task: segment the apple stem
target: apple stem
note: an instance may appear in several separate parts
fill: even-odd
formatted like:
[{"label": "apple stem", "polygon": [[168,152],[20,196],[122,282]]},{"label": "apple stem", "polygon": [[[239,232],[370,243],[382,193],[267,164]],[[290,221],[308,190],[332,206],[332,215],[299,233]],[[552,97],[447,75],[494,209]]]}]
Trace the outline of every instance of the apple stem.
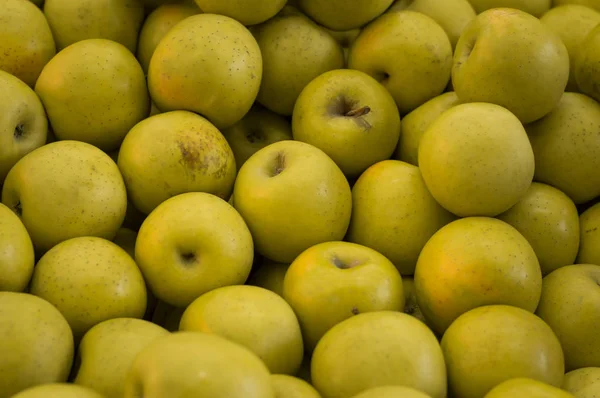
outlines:
[{"label": "apple stem", "polygon": [[346,113],[345,116],[350,117],[360,117],[370,113],[371,110],[369,106],[363,106],[363,107],[356,109],[351,110]]}]

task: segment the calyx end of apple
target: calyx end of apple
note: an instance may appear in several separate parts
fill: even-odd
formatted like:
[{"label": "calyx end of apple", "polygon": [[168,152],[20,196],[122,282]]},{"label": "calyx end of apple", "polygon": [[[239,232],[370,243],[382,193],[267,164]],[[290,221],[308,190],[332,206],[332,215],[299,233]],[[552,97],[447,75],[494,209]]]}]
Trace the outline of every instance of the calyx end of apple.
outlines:
[{"label": "calyx end of apple", "polygon": [[331,263],[338,268],[343,270],[346,269],[350,269],[358,266],[364,263],[364,262],[359,259],[352,260],[350,261],[346,261],[338,256],[334,254],[331,258]]},{"label": "calyx end of apple", "polygon": [[194,265],[199,262],[197,261],[199,260],[197,254],[193,252],[189,251],[183,251],[178,255],[180,255],[181,263],[186,266],[190,266]]}]

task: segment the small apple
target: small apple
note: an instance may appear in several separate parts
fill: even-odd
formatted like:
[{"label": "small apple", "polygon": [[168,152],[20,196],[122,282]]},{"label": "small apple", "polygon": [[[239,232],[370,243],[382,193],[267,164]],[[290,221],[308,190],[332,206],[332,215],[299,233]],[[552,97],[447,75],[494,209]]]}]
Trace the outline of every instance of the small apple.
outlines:
[{"label": "small apple", "polygon": [[394,0],[331,0],[327,1],[315,0],[298,0],[297,3],[301,10],[318,23],[332,30],[343,31],[358,28],[368,23],[376,18],[380,15],[392,4]]},{"label": "small apple", "polygon": [[539,398],[575,398],[575,396],[557,387],[534,379],[522,377],[512,378],[499,384],[490,390],[483,398],[512,398],[516,397]]},{"label": "small apple", "polygon": [[46,398],[50,397],[55,398],[105,398],[104,396],[92,389],[68,383],[50,383],[29,388],[17,394],[12,396],[12,398]]},{"label": "small apple", "polygon": [[430,396],[421,391],[415,389],[410,387],[400,386],[385,386],[381,387],[377,387],[366,390],[358,394],[353,396],[352,398],[430,398]]},{"label": "small apple", "polygon": [[22,292],[27,288],[33,272],[35,260],[34,248],[30,237],[25,227],[17,215],[6,206],[0,203],[0,291]]},{"label": "small apple", "polygon": [[275,397],[296,398],[321,398],[320,394],[316,390],[316,389],[307,382],[301,379],[292,376],[280,374],[271,374],[271,380],[275,393]]},{"label": "small apple", "polygon": [[247,284],[264,288],[269,290],[283,297],[283,286],[285,275],[290,265],[291,264],[277,263],[267,259],[265,259],[256,270],[250,276],[247,282]]},{"label": "small apple", "polygon": [[572,393],[577,398],[595,398],[599,396],[600,392],[600,367],[584,367],[566,373],[562,385],[562,389]]},{"label": "small apple", "polygon": [[[493,8],[512,8],[521,10],[536,17],[540,17],[552,7],[553,0],[469,0],[478,14]],[[554,0],[555,3],[561,0]]]},{"label": "small apple", "polygon": [[196,4],[206,13],[225,15],[234,19],[245,25],[253,25],[261,23],[275,16],[286,4],[286,0],[236,0],[232,1],[212,0],[195,0]]},{"label": "small apple", "polygon": [[580,240],[579,251],[576,260],[576,264],[593,264],[600,265],[600,203],[598,203],[585,210],[580,216]]}]

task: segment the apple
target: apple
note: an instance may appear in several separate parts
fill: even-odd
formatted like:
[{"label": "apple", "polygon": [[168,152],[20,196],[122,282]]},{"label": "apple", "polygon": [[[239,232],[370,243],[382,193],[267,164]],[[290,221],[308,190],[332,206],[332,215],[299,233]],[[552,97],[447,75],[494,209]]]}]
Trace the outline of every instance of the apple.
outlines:
[{"label": "apple", "polygon": [[393,311],[379,311],[357,315],[338,324],[328,331],[319,342],[313,354],[311,371],[313,384],[323,398],[344,397],[351,397],[371,388],[396,385],[414,388],[434,398],[446,398],[447,382],[444,358],[437,339],[424,323],[409,315]]},{"label": "apple", "polygon": [[240,120],[248,112],[255,100],[260,87],[262,76],[262,65],[261,50],[251,33],[240,23],[229,17],[213,14],[197,14],[189,17],[178,23],[166,33],[157,46],[150,61],[148,72],[148,85],[151,98],[161,111],[184,110],[196,112],[207,118],[220,129],[228,128]]},{"label": "apple", "polygon": [[134,206],[142,212],[148,214],[170,197],[187,192],[207,192],[226,199],[231,195],[236,174],[236,164],[233,152],[226,139],[214,125],[203,117],[188,111],[171,111],[147,118],[134,126],[127,134],[119,150],[118,165],[124,179],[130,199]]},{"label": "apple", "polygon": [[600,392],[600,367],[583,367],[566,373],[562,385],[562,389],[574,394],[575,397],[580,398],[596,398]]},{"label": "apple", "polygon": [[358,179],[352,189],[353,199],[352,216],[346,240],[366,246],[376,250],[392,261],[402,275],[413,275],[419,254],[432,235],[455,218],[452,214],[439,205],[426,187],[418,167],[396,160],[384,160],[368,168]]},{"label": "apple", "polygon": [[233,18],[245,25],[253,25],[261,23],[275,16],[286,4],[286,0],[235,0],[231,1],[211,0],[195,0],[196,3],[204,12],[223,15]]},{"label": "apple", "polygon": [[240,214],[225,201],[211,194],[198,192],[192,192],[174,196],[160,204],[145,220],[138,233],[135,249],[135,259],[152,291],[158,299],[177,307],[186,307],[202,294],[223,286],[242,284],[247,280],[252,264],[254,254],[252,236]]},{"label": "apple", "polygon": [[45,398],[49,397],[58,398],[104,398],[104,396],[92,389],[68,383],[50,383],[29,388],[11,397],[14,398]]},{"label": "apple", "polygon": [[483,398],[511,398],[516,397],[539,398],[575,398],[575,396],[559,388],[539,381],[534,379],[522,377],[512,378],[499,384],[490,390]]},{"label": "apple", "polygon": [[292,139],[292,131],[290,122],[284,117],[273,112],[259,105],[255,104],[247,114],[237,123],[222,132],[230,146],[234,156],[237,169],[239,170],[249,157],[259,150],[275,142]]},{"label": "apple", "polygon": [[269,290],[283,297],[283,286],[285,275],[290,265],[291,264],[277,263],[267,259],[265,259],[261,265],[251,274],[247,282],[247,284],[264,288]]},{"label": "apple", "polygon": [[385,88],[369,75],[358,70],[338,69],[321,74],[310,82],[302,91],[295,104],[292,119],[292,132],[295,140],[305,142],[321,149],[335,161],[345,175],[351,178],[357,177],[370,166],[380,161],[389,159],[394,152],[400,136],[400,116],[393,98]]},{"label": "apple", "polygon": [[275,398],[274,390],[271,382],[269,370],[259,358],[247,348],[217,335],[194,332],[177,332],[157,338],[140,352],[136,357],[126,379],[124,398],[136,398],[142,396],[150,398],[166,397],[173,398],[184,398],[198,396],[217,398]]},{"label": "apple", "polygon": [[411,276],[402,276],[403,285],[403,289],[405,298],[405,304],[403,312],[407,314],[415,317],[423,322],[426,322],[425,318],[418,304],[416,295],[416,291],[414,285],[414,278]]},{"label": "apple", "polygon": [[17,215],[6,206],[0,203],[0,271],[0,291],[22,292],[27,288],[33,272],[35,260],[34,248],[30,237],[25,227]]},{"label": "apple", "polygon": [[56,51],[54,39],[48,23],[41,10],[31,2],[19,0],[4,0],[0,12],[0,36],[2,40],[0,44],[0,51],[3,55],[0,59],[0,70],[7,72],[15,76],[32,88],[46,63],[55,55]]},{"label": "apple", "polygon": [[509,209],[525,196],[534,176],[534,154],[524,127],[514,114],[501,106],[488,103],[468,103],[455,106],[443,112],[427,129],[421,138],[418,151],[419,167],[426,185],[433,196],[444,208],[460,217],[475,216],[495,216]]},{"label": "apple", "polygon": [[379,16],[392,4],[394,0],[331,0],[327,1],[315,0],[298,0],[297,3],[301,10],[318,23],[332,30],[343,31],[361,27]]},{"label": "apple", "polygon": [[280,374],[271,374],[271,380],[275,393],[275,397],[298,398],[321,398],[320,394],[310,384],[303,380],[292,376]]},{"label": "apple", "polygon": [[558,103],[568,82],[569,72],[569,57],[567,49],[559,36],[537,18],[525,12],[512,8],[493,8],[478,15],[464,30],[456,46],[452,71],[452,81],[454,90],[462,102],[486,102],[503,106],[512,112],[524,123],[529,123],[541,118],[550,112]]},{"label": "apple", "polygon": [[[539,18],[552,7],[553,0],[469,0],[478,14],[493,8],[509,8],[518,9]],[[560,0],[554,0],[555,3]]]},{"label": "apple", "polygon": [[56,42],[56,46],[59,51],[78,41],[89,39],[106,39],[119,43],[128,48],[131,53],[135,53],[138,39],[138,35],[144,19],[144,7],[140,0],[45,0],[43,10]]},{"label": "apple", "polygon": [[186,307],[176,307],[166,303],[160,300],[157,300],[156,306],[150,318],[152,322],[164,328],[170,332],[174,332],[179,330],[180,321]]},{"label": "apple", "polygon": [[0,70],[0,91],[6,94],[0,98],[0,113],[4,116],[0,121],[0,186],[13,165],[25,155],[45,144],[47,139],[48,123],[44,108],[39,98],[31,88],[21,80],[7,72]]},{"label": "apple", "polygon": [[597,172],[600,167],[600,157],[596,156],[600,148],[600,136],[596,133],[600,128],[600,104],[588,96],[577,93],[565,93],[555,109],[548,115],[539,121],[526,126],[535,157],[535,180],[553,186],[566,194],[577,204],[581,204],[595,198],[600,195],[600,176]]},{"label": "apple", "polygon": [[430,398],[430,396],[421,391],[415,389],[410,387],[400,386],[385,386],[381,387],[377,387],[366,390],[358,394],[353,396],[352,398]]},{"label": "apple", "polygon": [[579,216],[576,206],[568,196],[559,190],[549,185],[535,182],[531,185],[524,198],[511,208],[497,217],[516,228],[530,243],[537,256],[543,276],[560,267],[573,264],[578,253],[580,237]]},{"label": "apple", "polygon": [[303,14],[287,6],[280,14],[264,23],[252,28],[252,32],[260,48],[263,61],[263,74],[257,101],[272,111],[282,115],[291,116],[293,111],[295,103],[303,88],[316,77],[327,71],[343,68],[345,64],[344,54],[341,45],[326,30],[315,23]]},{"label": "apple", "polygon": [[600,30],[597,24],[585,37],[581,43],[579,51],[576,54],[573,67],[575,79],[577,86],[581,92],[588,95],[598,101],[600,101],[600,90],[597,83],[600,73],[598,66],[599,59],[597,52],[600,47]]},{"label": "apple", "polygon": [[600,1],[598,0],[553,0],[553,5],[556,7],[561,5],[570,4],[576,4],[586,6],[600,12]]},{"label": "apple", "polygon": [[579,249],[576,260],[576,264],[593,264],[600,265],[600,203],[599,203],[592,206],[582,213],[579,220],[580,230],[580,242]]},{"label": "apple", "polygon": [[582,264],[576,264],[557,269],[544,278],[541,299],[536,312],[552,329],[556,334],[563,348],[567,371],[585,367],[600,367],[600,342],[597,338],[597,330],[600,324],[600,265]]},{"label": "apple", "polygon": [[506,380],[523,377],[533,379],[560,388],[564,374],[564,358],[560,344],[556,336],[547,324],[530,312],[520,308],[506,305],[490,305],[476,308],[463,314],[455,320],[442,337],[441,344],[448,372],[449,394],[463,398],[479,398],[485,396],[490,390]]},{"label": "apple", "polygon": [[452,67],[452,45],[443,28],[432,18],[422,13],[410,10],[405,10],[384,14],[364,28],[351,47],[348,58],[348,68],[360,70],[372,76],[388,90],[395,100],[401,114],[405,115],[427,101],[443,92],[449,81]]},{"label": "apple", "polygon": [[90,388],[101,393],[104,397],[123,397],[125,381],[128,371],[138,353],[143,350],[146,346],[159,337],[168,334],[166,330],[159,326],[144,320],[132,318],[114,318],[99,323],[90,329],[83,337],[77,351],[76,364],[73,373],[73,383]]},{"label": "apple", "polygon": [[61,313],[49,302],[31,294],[0,291],[0,352],[4,353],[0,357],[0,398],[8,398],[30,387],[49,383],[66,381],[72,364],[74,348],[73,336],[67,321]]},{"label": "apple", "polygon": [[258,253],[276,262],[290,263],[302,252],[312,246],[322,242],[342,240],[346,233],[350,221],[352,202],[351,192],[349,184],[339,167],[321,150],[309,144],[297,141],[286,140],[274,143],[258,151],[247,160],[240,170],[234,186],[233,199],[235,207],[244,219],[250,230]]},{"label": "apple", "polygon": [[108,239],[113,239],[125,216],[127,202],[125,185],[117,166],[108,155],[92,145],[75,141],[60,141],[45,145],[31,152],[19,160],[7,175],[2,191],[2,202],[18,215],[27,229],[36,250],[41,254],[62,241],[79,236],[96,236]]}]

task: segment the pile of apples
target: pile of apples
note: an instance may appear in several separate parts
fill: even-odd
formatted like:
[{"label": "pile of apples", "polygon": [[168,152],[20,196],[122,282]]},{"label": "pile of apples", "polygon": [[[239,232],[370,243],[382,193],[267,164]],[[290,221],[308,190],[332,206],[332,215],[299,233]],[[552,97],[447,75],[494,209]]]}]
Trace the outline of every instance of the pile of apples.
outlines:
[{"label": "pile of apples", "polygon": [[1,0],[0,13],[0,398],[600,398],[600,0],[267,0]]}]

